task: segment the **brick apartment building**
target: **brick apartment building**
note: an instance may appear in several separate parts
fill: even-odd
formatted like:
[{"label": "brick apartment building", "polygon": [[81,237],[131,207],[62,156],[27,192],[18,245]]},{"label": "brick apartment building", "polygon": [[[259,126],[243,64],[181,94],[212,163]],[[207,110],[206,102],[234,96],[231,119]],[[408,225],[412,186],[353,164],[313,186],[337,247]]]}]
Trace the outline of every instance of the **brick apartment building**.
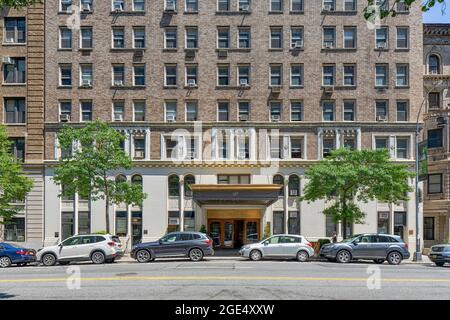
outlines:
[{"label": "brick apartment building", "polygon": [[424,195],[424,245],[428,248],[434,244],[449,243],[450,213],[450,192],[449,188],[450,168],[449,152],[450,148],[449,116],[450,104],[450,24],[424,24],[424,64],[425,68],[424,81],[424,116],[425,126],[424,137],[427,141],[428,149],[428,175],[425,182]]},{"label": "brick apartment building", "polygon": [[12,141],[12,150],[16,157],[23,161],[24,170],[34,182],[34,187],[23,203],[17,203],[17,206],[22,207],[21,214],[13,218],[12,223],[6,226],[0,225],[0,239],[15,242],[25,242],[32,246],[41,246],[42,242],[44,229],[43,220],[44,195],[43,174],[44,146],[44,5],[39,4],[20,11],[7,8],[0,10],[0,32],[2,39],[0,46],[2,80],[0,88],[0,122],[6,126],[8,135]]}]

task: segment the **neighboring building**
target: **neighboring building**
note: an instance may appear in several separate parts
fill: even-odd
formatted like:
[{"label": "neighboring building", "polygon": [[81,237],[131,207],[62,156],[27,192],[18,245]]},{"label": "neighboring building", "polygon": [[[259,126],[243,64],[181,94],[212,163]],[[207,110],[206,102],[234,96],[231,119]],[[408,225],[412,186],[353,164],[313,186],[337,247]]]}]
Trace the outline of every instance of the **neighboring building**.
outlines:
[{"label": "neighboring building", "polygon": [[24,171],[33,179],[34,187],[27,197],[24,203],[16,203],[23,208],[22,213],[12,219],[11,223],[5,226],[0,225],[0,241],[8,241],[25,244],[32,247],[38,247],[42,245],[44,228],[43,221],[44,196],[43,171],[44,143],[44,4],[37,4],[27,9],[21,10],[14,10],[6,8],[0,11],[0,32],[1,38],[0,49],[2,80],[0,87],[0,123],[5,125],[8,135],[13,142],[12,149],[17,158],[23,161]]},{"label": "neighboring building", "polygon": [[[66,124],[78,125],[96,119],[106,120],[126,135],[125,150],[133,156],[134,169],[116,173],[111,177],[141,184],[148,197],[141,207],[113,206],[110,230],[126,239],[128,248],[135,242],[153,240],[172,230],[199,230],[203,224],[221,246],[236,246],[262,238],[267,223],[272,233],[300,233],[311,239],[330,237],[335,230],[343,238],[341,230],[322,214],[324,202],[309,203],[296,201],[305,184],[304,170],[335,148],[342,146],[360,149],[389,148],[393,161],[413,166],[415,121],[423,96],[421,63],[423,55],[421,13],[419,4],[388,19],[376,30],[369,28],[363,18],[364,1],[272,0],[247,1],[243,0],[80,1],[59,0],[46,0],[46,10],[45,211],[45,244],[76,234],[105,230],[104,204],[75,196],[63,199],[57,198],[61,188],[51,180],[61,152],[58,148],[56,134]],[[414,192],[409,201],[395,205],[372,202],[360,205],[367,214],[365,224],[351,226],[352,232],[383,232],[400,234],[413,249],[415,245],[415,221]]]},{"label": "neighboring building", "polygon": [[449,243],[450,217],[450,160],[449,156],[450,148],[450,124],[449,120],[450,112],[450,24],[424,24],[424,31],[424,103],[424,118],[425,124],[424,137],[427,141],[428,149],[428,175],[425,182],[424,195],[424,218],[423,227],[424,245],[428,248],[435,244]]}]

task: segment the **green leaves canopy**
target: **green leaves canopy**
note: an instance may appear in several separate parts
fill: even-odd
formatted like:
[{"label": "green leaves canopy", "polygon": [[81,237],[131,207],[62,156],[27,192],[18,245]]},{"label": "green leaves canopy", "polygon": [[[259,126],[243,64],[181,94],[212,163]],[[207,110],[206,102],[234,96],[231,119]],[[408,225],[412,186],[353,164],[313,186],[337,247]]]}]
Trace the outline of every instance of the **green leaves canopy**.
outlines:
[{"label": "green leaves canopy", "polygon": [[[438,3],[442,5],[442,10],[445,10],[446,6],[446,0],[404,0],[404,3],[409,6],[410,6],[416,2],[421,1],[421,8],[424,12],[429,10],[433,7]],[[397,14],[395,7],[395,3],[401,2],[401,0],[395,0],[390,7],[385,10],[381,10],[380,14],[381,14],[380,18],[382,19],[389,16],[396,16]],[[364,11],[364,15],[365,19],[369,20],[373,17],[375,13],[369,8],[376,3],[376,0],[367,0],[368,4]],[[379,5],[383,5],[383,1],[380,2]]]},{"label": "green leaves canopy", "polygon": [[24,8],[28,6],[32,5],[36,3],[42,3],[42,1],[40,0],[0,0],[0,8],[10,7],[15,9],[19,9]]},{"label": "green leaves canopy", "polygon": [[11,204],[12,202],[19,201],[24,201],[27,194],[31,190],[33,185],[32,180],[23,173],[21,163],[17,161],[10,151],[11,143],[8,139],[4,126],[0,125],[0,218],[2,218],[6,221],[20,212],[17,206]]}]

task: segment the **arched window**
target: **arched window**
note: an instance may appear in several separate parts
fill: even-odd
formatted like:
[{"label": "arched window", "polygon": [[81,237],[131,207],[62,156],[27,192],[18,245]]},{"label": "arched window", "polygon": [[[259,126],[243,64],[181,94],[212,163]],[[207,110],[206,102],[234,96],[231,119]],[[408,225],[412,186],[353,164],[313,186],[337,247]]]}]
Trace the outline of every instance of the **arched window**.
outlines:
[{"label": "arched window", "polygon": [[132,176],[131,181],[132,185],[140,185],[142,188],[143,181],[142,176],[136,174]]},{"label": "arched window", "polygon": [[168,188],[169,196],[177,197],[180,196],[180,181],[178,176],[176,175],[170,175],[168,179]]},{"label": "arched window", "polygon": [[284,179],[282,175],[275,175],[273,178],[273,184],[283,185],[281,186],[283,186],[280,190],[279,196],[283,196],[284,195]]},{"label": "arched window", "polygon": [[192,191],[190,186],[194,184],[195,184],[195,177],[191,175],[186,175],[184,179],[184,193],[185,197],[192,197],[193,195]]},{"label": "arched window", "polygon": [[429,74],[439,74],[440,72],[440,60],[438,56],[434,54],[433,54],[429,56],[428,66],[429,70],[428,71]]},{"label": "arched window", "polygon": [[298,176],[296,175],[291,175],[289,178],[288,186],[289,192],[289,196],[299,196],[300,192],[300,180]]},{"label": "arched window", "polygon": [[125,175],[119,174],[121,175],[116,176],[115,180],[116,184],[120,183],[128,181],[127,180],[127,179]]}]

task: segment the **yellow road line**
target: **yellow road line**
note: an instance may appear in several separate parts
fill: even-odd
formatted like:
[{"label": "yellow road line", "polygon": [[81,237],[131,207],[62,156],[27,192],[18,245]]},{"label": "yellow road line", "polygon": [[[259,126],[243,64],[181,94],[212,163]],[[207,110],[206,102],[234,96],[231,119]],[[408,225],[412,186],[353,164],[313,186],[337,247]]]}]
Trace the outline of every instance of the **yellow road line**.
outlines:
[{"label": "yellow road line", "polygon": [[[187,281],[191,280],[208,281],[224,281],[235,280],[248,281],[252,280],[261,281],[320,281],[353,282],[366,282],[369,278],[321,277],[294,277],[272,276],[252,276],[248,277],[244,276],[128,276],[123,277],[91,277],[81,278],[81,281],[88,281],[92,282],[99,281]],[[406,283],[410,282],[421,283],[450,283],[450,279],[403,278],[382,278],[381,282],[400,283]],[[70,278],[35,278],[33,279],[0,279],[0,283],[34,283],[57,282],[65,282]]]}]

